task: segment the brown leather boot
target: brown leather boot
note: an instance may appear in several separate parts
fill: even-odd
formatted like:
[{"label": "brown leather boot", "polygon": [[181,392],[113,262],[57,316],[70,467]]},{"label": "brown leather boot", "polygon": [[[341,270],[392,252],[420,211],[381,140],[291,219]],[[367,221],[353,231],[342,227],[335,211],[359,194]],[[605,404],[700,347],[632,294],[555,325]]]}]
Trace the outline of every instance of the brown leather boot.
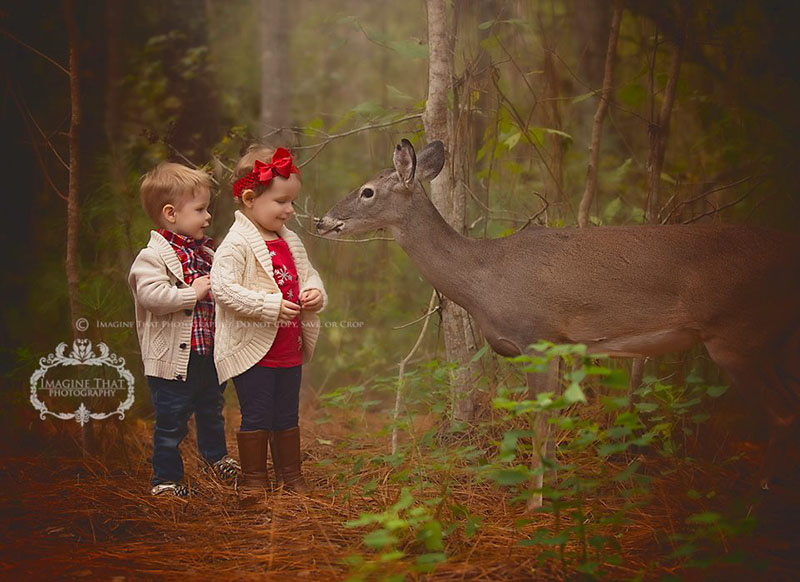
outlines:
[{"label": "brown leather boot", "polygon": [[267,456],[270,431],[260,430],[244,431],[237,432],[237,438],[242,475],[238,488],[244,493],[254,493],[261,494],[270,487],[267,471]]},{"label": "brown leather boot", "polygon": [[298,427],[280,431],[272,431],[271,445],[273,462],[278,483],[293,491],[305,494],[309,493],[310,489],[301,472],[300,431]]}]

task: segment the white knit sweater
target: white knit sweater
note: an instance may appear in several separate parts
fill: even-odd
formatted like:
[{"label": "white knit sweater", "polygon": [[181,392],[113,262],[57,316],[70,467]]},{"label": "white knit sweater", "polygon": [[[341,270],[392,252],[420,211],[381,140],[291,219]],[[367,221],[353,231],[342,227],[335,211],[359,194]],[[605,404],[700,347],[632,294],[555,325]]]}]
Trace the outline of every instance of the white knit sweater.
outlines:
[{"label": "white knit sweater", "polygon": [[[220,383],[240,374],[256,364],[270,349],[278,329],[277,323],[283,296],[273,274],[273,264],[264,239],[254,224],[241,211],[236,211],[234,222],[224,240],[217,249],[211,272],[211,286],[216,305],[216,330],[214,356]],[[299,279],[300,292],[310,289],[317,289],[323,294],[323,309],[327,302],[327,296],[318,273],[311,265],[302,242],[296,234],[284,226],[278,233],[287,243],[295,263]],[[304,362],[311,360],[320,330],[320,321],[316,314],[301,310],[300,319],[302,329]]]},{"label": "white knit sweater", "polygon": [[[185,381],[191,348],[191,335],[196,294],[193,288],[184,281],[182,265],[175,251],[167,240],[156,231],[152,232],[147,246],[140,251],[133,263],[129,275],[129,284],[134,296],[137,327],[145,375],[167,379]],[[206,251],[213,257],[215,251],[205,246]]]}]

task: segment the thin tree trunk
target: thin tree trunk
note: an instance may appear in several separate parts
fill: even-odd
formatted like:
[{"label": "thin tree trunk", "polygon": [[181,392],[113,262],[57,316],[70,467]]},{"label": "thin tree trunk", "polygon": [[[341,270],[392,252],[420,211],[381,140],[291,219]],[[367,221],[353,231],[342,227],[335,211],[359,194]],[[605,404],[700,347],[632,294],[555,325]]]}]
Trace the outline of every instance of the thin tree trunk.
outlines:
[{"label": "thin tree trunk", "polygon": [[261,87],[260,131],[264,143],[277,146],[292,146],[292,132],[287,129],[291,124],[291,117],[289,95],[290,80],[289,59],[289,34],[291,5],[287,0],[255,0],[258,2],[260,51]]},{"label": "thin tree trunk", "polygon": [[[456,201],[457,196],[466,197],[463,186],[463,166],[455,133],[456,121],[452,112],[448,110],[448,92],[452,87],[453,69],[452,46],[448,32],[445,0],[427,0],[427,6],[430,55],[428,98],[422,120],[429,140],[441,139],[450,155],[445,168],[431,184],[431,200],[448,223],[460,233],[465,233],[465,201]],[[453,390],[453,422],[471,421],[475,412],[475,399],[470,368],[472,353],[466,339],[473,336],[468,314],[454,302],[445,299],[442,304],[442,322],[447,360],[456,362],[459,367],[451,378]],[[454,187],[456,179],[462,180],[457,193]]]},{"label": "thin tree trunk", "polygon": [[579,206],[578,219],[578,225],[582,227],[586,226],[591,205],[596,194],[599,157],[599,147],[602,134],[602,126],[608,107],[613,87],[613,72],[623,8],[622,0],[615,0],[605,64],[605,72],[600,102],[594,117],[590,147],[590,159],[587,174],[587,178],[585,190]]},{"label": "thin tree trunk", "polygon": [[669,75],[660,112],[657,119],[652,121],[648,128],[650,146],[647,167],[648,197],[647,202],[646,215],[648,222],[654,224],[658,222],[658,218],[660,191],[660,177],[662,172],[669,132],[671,115],[675,97],[677,82],[682,62],[685,42],[685,37],[675,48],[670,66]]},{"label": "thin tree trunk", "polygon": [[[69,41],[69,63],[70,97],[71,108],[70,113],[69,146],[69,183],[67,197],[67,226],[65,264],[70,312],[70,319],[74,337],[77,340],[83,330],[78,329],[77,321],[81,316],[79,297],[78,248],[80,168],[80,151],[82,115],[80,96],[80,37],[71,0],[63,0],[62,5]],[[93,426],[90,421],[81,426],[82,452],[84,457],[89,457],[95,451]]]},{"label": "thin tree trunk", "polygon": [[[648,128],[650,146],[647,167],[648,195],[646,207],[646,217],[648,222],[652,224],[658,224],[658,213],[660,186],[660,180],[669,132],[669,126],[678,78],[683,55],[683,41],[675,49],[670,67],[669,76],[660,112],[657,119],[653,119],[655,107],[651,107],[651,121]],[[643,379],[645,358],[635,358],[632,363],[631,374],[629,388],[631,392],[639,388]],[[657,49],[656,45],[650,76],[654,79],[655,56]],[[655,88],[651,80],[651,99],[655,99]]]},{"label": "thin tree trunk", "polygon": [[68,286],[68,292],[71,320],[74,326],[75,320],[80,317],[80,307],[78,298],[79,288],[77,245],[79,218],[80,154],[81,109],[80,102],[79,53],[80,40],[71,0],[63,0],[63,8],[69,39],[69,54],[70,100],[71,104],[69,138],[69,182],[67,198],[67,226],[65,267]]},{"label": "thin tree trunk", "polygon": [[[562,121],[559,103],[559,79],[553,56],[555,48],[550,46],[545,46],[544,67],[545,90],[544,95],[548,105],[545,112],[548,127],[558,130],[562,130]],[[548,149],[550,153],[550,162],[551,172],[546,175],[545,197],[548,201],[557,199],[559,193],[563,192],[563,173],[564,137],[551,132],[548,136]]]}]

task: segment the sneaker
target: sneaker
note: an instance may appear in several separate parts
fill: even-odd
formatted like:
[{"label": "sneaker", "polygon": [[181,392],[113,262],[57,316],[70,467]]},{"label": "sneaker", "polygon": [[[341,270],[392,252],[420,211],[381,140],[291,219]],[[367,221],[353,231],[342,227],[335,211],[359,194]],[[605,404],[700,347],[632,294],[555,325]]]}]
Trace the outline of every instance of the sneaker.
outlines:
[{"label": "sneaker", "polygon": [[227,455],[224,456],[224,457],[211,465],[212,472],[223,482],[233,482],[242,472],[241,466],[237,460]]},{"label": "sneaker", "polygon": [[165,482],[153,486],[151,490],[151,495],[156,496],[185,498],[189,496],[191,492],[189,486],[184,483]]}]

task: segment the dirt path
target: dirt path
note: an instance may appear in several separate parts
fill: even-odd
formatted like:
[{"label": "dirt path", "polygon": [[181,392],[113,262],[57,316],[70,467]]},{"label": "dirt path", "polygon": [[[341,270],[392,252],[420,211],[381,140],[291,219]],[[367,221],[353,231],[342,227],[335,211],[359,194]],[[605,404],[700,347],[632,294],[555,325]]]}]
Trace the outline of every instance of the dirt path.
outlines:
[{"label": "dirt path", "polygon": [[[550,514],[525,514],[506,492],[470,479],[454,480],[452,496],[480,518],[481,525],[472,537],[457,528],[446,536],[446,561],[429,574],[409,573],[417,547],[406,546],[407,556],[395,563],[355,566],[360,558],[374,557],[361,542],[366,530],[344,526],[362,513],[382,511],[396,499],[402,486],[393,479],[397,471],[379,465],[362,467],[355,476],[335,460],[345,455],[385,453],[385,441],[363,425],[360,442],[343,423],[304,424],[305,472],[317,490],[310,498],[282,492],[270,495],[261,507],[240,509],[236,492],[201,473],[191,437],[183,446],[187,470],[199,492],[187,501],[149,497],[149,429],[144,422],[127,421],[123,431],[106,427],[100,434],[101,450],[96,459],[86,462],[75,456],[75,447],[68,442],[23,456],[5,453],[0,460],[0,539],[0,578],[8,580],[49,580],[72,579],[125,581],[132,580],[306,580],[383,579],[404,572],[407,580],[564,580],[554,561],[537,562],[541,548],[515,545],[522,535],[553,525]],[[743,543],[751,555],[747,564],[688,572],[683,580],[794,580],[800,573],[799,500],[795,489],[786,489],[756,509],[762,517],[753,535],[729,548],[732,553]],[[664,499],[626,525],[619,541],[626,559],[607,580],[632,579],[656,552],[670,551],[663,544],[671,528],[681,527],[682,500],[668,498]],[[342,435],[350,431],[348,446],[359,450],[341,451]],[[659,579],[669,572],[657,569],[645,578]],[[233,430],[229,421],[229,445],[235,454]]]}]

